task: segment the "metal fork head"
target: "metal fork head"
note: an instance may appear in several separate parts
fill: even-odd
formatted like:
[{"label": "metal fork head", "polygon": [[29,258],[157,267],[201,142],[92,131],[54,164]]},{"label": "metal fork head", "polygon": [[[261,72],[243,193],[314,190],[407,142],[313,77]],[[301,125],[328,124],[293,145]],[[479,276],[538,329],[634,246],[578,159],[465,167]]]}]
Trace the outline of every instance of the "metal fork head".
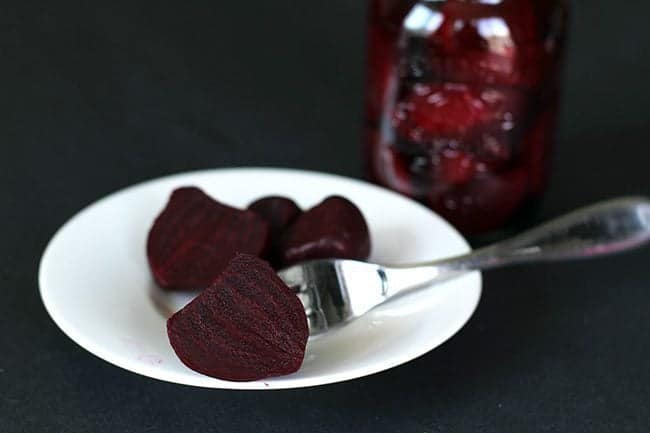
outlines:
[{"label": "metal fork head", "polygon": [[[325,259],[302,262],[277,272],[281,279],[294,290],[303,304],[308,321],[311,336],[320,334],[349,321],[365,313],[385,299],[385,278],[381,266],[353,260]],[[351,286],[354,290],[350,291]]]}]

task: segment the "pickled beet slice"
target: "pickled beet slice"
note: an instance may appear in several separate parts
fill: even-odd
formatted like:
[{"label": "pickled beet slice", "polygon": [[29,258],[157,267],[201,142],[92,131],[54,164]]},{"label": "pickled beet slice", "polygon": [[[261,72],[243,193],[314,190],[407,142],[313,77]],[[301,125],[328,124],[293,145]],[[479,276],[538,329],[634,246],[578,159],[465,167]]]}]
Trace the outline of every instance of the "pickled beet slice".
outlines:
[{"label": "pickled beet slice", "polygon": [[513,141],[512,132],[501,127],[495,127],[491,128],[486,128],[478,133],[472,143],[477,165],[477,171],[499,171],[505,167],[511,160],[513,153],[511,144]]},{"label": "pickled beet slice", "polygon": [[453,223],[456,228],[467,234],[474,234],[489,231],[501,227],[512,218],[526,196],[528,177],[525,171],[521,169],[517,169],[498,175],[488,175],[468,183],[450,188],[443,193],[432,195],[430,202],[431,207],[442,216]]},{"label": "pickled beet slice", "polygon": [[446,148],[442,153],[439,159],[439,175],[442,181],[451,184],[463,184],[469,182],[473,177],[476,170],[474,158],[469,153]]},{"label": "pickled beet slice", "polygon": [[447,2],[442,6],[445,18],[439,29],[427,39],[427,56],[429,60],[431,79],[447,82],[460,82],[476,84],[507,85],[520,84],[520,74],[518,68],[518,48],[513,41],[509,23],[501,17],[496,17],[491,9],[472,4],[460,4],[453,2]]},{"label": "pickled beet slice", "polygon": [[420,142],[439,136],[464,135],[468,129],[486,120],[490,114],[486,102],[481,99],[481,95],[466,85],[452,84],[429,85],[421,84],[416,84],[409,95],[397,105],[393,118],[393,122],[396,126],[400,136],[411,141]]},{"label": "pickled beet slice", "polygon": [[238,254],[212,284],[196,298],[167,320],[167,333],[172,347],[182,362],[191,369],[208,376],[231,381],[249,381],[293,373],[299,369],[303,361],[309,332],[306,316],[301,302],[291,289],[282,281],[267,263],[251,255]]},{"label": "pickled beet slice", "polygon": [[442,81],[511,86],[532,86],[539,83],[540,75],[539,71],[544,60],[544,42],[535,11],[538,2],[533,2],[526,0],[517,0],[496,5],[481,4],[474,2],[457,2],[449,1],[442,4],[441,11],[444,19],[438,29],[428,37],[428,48],[429,68],[431,79]]},{"label": "pickled beet slice", "polygon": [[268,235],[268,224],[253,212],[239,210],[215,201],[198,188],[192,187],[178,188],[173,192],[165,208],[155,221],[149,233],[147,244],[147,255],[154,279],[161,288],[172,290],[193,290],[205,288],[220,274],[237,252],[261,255],[267,247]]},{"label": "pickled beet slice", "polygon": [[364,260],[368,258],[370,251],[370,240],[368,227],[360,210],[351,201],[339,196],[332,196],[327,198],[319,204],[302,214],[288,230],[282,244],[281,255],[282,262],[286,266],[305,260],[324,258],[343,258]]},{"label": "pickled beet slice", "polygon": [[264,197],[250,204],[248,209],[254,212],[268,223],[270,231],[270,248],[266,251],[265,258],[275,265],[279,265],[279,245],[286,229],[302,212],[299,206],[292,200],[286,197],[276,196]]},{"label": "pickled beet slice", "polygon": [[455,147],[464,142],[476,141],[480,133],[489,132],[494,135],[502,135],[518,128],[520,115],[523,108],[524,92],[500,88],[461,84],[415,84],[401,102],[397,104],[393,117],[393,125],[397,128],[398,136],[404,140],[422,145],[434,145],[438,150],[448,146]]}]

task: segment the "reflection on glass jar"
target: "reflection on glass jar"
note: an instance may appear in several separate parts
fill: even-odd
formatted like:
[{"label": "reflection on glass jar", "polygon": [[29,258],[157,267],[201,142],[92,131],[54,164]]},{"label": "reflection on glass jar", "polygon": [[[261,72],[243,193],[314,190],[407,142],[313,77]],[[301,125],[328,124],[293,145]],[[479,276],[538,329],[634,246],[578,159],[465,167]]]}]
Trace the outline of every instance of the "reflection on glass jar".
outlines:
[{"label": "reflection on glass jar", "polygon": [[466,234],[476,234],[500,228],[511,221],[526,205],[540,196],[545,186],[559,95],[561,62],[564,49],[567,14],[566,2],[562,0],[371,0],[369,15],[365,156],[367,176],[373,181],[423,202],[449,220]]}]

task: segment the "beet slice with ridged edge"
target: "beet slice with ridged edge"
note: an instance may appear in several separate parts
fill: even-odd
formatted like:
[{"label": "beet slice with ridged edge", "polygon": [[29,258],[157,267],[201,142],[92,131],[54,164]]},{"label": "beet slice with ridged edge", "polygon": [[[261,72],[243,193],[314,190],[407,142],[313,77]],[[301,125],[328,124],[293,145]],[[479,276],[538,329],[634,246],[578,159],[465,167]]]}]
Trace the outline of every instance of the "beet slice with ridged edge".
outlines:
[{"label": "beet slice with ridged edge", "polygon": [[155,280],[160,287],[169,290],[196,290],[205,288],[220,274],[237,252],[259,255],[263,254],[268,246],[269,235],[268,224],[252,211],[244,211],[219,203],[196,187],[183,187],[173,191],[165,208],[156,219],[149,233],[147,244],[147,254],[151,270]]},{"label": "beet slice with ridged edge", "polygon": [[238,254],[215,281],[196,298],[166,321],[170,343],[180,360],[191,369],[206,375],[229,381],[249,381],[293,373],[299,369],[303,360],[309,332],[306,316],[301,302],[291,289],[280,279],[270,265],[258,258],[247,254]]},{"label": "beet slice with ridged edge", "polygon": [[270,234],[269,248],[267,249],[265,258],[275,266],[280,265],[280,244],[286,230],[298,217],[302,212],[301,208],[291,199],[283,196],[265,196],[253,202],[248,206],[248,210],[253,211],[269,224]]},{"label": "beet slice with ridged edge", "polygon": [[330,196],[317,205],[300,215],[285,233],[280,250],[282,265],[287,266],[301,261],[324,258],[338,258],[363,260],[367,259],[370,253],[371,244],[368,226],[362,213],[352,202],[342,196]]},{"label": "beet slice with ridged edge", "polygon": [[259,199],[251,203],[247,208],[254,212],[264,219],[269,225],[272,232],[277,231],[281,231],[291,224],[302,212],[299,206],[290,198],[281,196],[267,196]]}]

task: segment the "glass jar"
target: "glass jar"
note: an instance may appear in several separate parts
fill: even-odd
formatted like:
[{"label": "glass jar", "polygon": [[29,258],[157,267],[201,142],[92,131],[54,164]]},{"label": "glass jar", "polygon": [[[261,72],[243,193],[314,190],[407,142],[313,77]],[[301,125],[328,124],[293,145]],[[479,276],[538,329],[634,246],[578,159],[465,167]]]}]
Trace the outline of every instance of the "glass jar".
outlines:
[{"label": "glass jar", "polygon": [[424,203],[447,219],[465,234],[472,235],[494,230],[509,224],[542,194],[546,183],[557,110],[567,19],[567,2],[563,0],[371,0],[369,14],[368,53],[364,150],[367,178]]}]

